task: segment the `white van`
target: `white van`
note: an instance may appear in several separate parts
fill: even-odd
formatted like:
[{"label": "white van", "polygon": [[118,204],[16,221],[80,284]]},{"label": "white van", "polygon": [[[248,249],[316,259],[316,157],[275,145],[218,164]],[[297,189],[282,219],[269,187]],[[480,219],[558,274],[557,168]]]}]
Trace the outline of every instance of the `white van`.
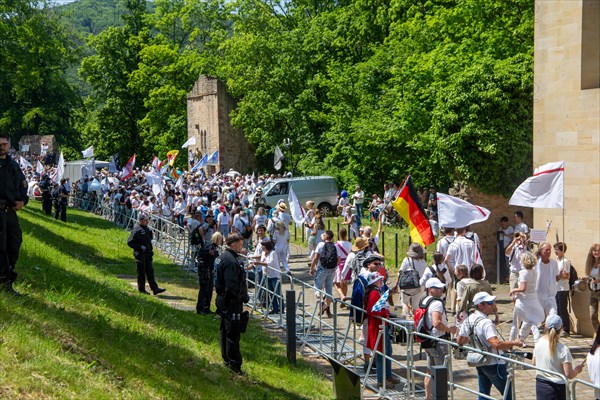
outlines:
[{"label": "white van", "polygon": [[316,206],[326,215],[331,214],[337,202],[338,189],[334,178],[329,176],[308,176],[310,177],[286,178],[278,179],[267,182],[263,187],[263,194],[266,199],[267,205],[272,208],[276,206],[277,202],[282,198],[287,204],[289,190],[291,186],[302,207],[304,207],[305,203],[310,200],[314,201]]}]

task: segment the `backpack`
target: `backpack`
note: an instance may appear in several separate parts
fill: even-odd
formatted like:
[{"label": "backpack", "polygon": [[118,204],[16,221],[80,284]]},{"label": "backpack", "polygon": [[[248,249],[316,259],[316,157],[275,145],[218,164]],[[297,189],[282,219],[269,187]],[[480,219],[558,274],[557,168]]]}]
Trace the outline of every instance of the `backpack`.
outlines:
[{"label": "backpack", "polygon": [[244,228],[242,232],[241,233],[242,238],[247,239],[251,238],[252,236],[253,230],[251,225],[250,224],[246,224],[242,219],[241,221]]},{"label": "backpack", "polygon": [[579,278],[576,270],[574,266],[571,263],[569,273],[570,274],[569,279],[569,287],[572,291],[575,283]]},{"label": "backpack", "polygon": [[368,257],[372,253],[369,251],[362,250],[360,251],[355,253],[355,256],[353,260],[352,259],[351,269],[353,272],[353,276],[357,279],[360,273],[363,263]]},{"label": "backpack", "polygon": [[445,274],[447,270],[447,268],[444,268],[444,269],[440,271],[436,268],[434,270],[433,266],[428,266],[428,268],[434,277],[437,277],[441,282],[445,284],[447,283],[446,281]]},{"label": "backpack", "polygon": [[398,281],[398,285],[400,289],[416,289],[421,287],[420,282],[419,284],[420,278],[418,271],[414,268],[414,264],[411,258],[409,261],[412,268],[408,270],[402,271]]},{"label": "backpack", "polygon": [[[467,353],[466,361],[469,367],[478,367],[487,365],[493,360],[490,356],[475,352],[471,351]],[[470,331],[469,336],[469,342],[470,346],[478,350],[483,351],[490,351],[489,346],[486,346],[481,340],[478,335],[475,334],[475,329],[479,322],[486,319],[481,317],[476,320],[474,325]]]},{"label": "backpack", "polygon": [[328,242],[324,242],[323,248],[319,258],[319,262],[324,269],[333,269],[337,267],[337,250],[335,244]]},{"label": "backpack", "polygon": [[201,245],[202,247],[204,244],[204,240],[203,236],[200,232],[200,228],[203,226],[201,225],[197,227],[191,232],[190,240],[191,244],[195,246]]},{"label": "backpack", "polygon": [[[427,326],[425,321],[428,308],[432,302],[436,300],[442,302],[442,300],[438,298],[434,297],[430,297],[424,304],[423,302],[424,298],[420,301],[418,309],[414,311],[414,323],[415,331],[423,334],[430,335],[431,333],[432,326]],[[420,343],[422,348],[430,348],[435,347],[435,340],[415,335],[416,341]]]},{"label": "backpack", "polygon": [[366,314],[363,309],[363,303],[365,291],[367,286],[367,280],[363,277],[359,276],[354,282],[351,299],[351,305],[354,307],[350,307],[350,319],[354,318],[354,322],[360,326],[364,321]]}]

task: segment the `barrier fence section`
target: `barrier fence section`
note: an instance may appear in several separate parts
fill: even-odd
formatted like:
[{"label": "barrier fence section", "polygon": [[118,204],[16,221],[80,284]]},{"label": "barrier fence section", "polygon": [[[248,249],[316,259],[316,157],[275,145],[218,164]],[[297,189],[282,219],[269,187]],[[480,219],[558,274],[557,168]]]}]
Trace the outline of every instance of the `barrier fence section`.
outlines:
[{"label": "barrier fence section", "polygon": [[[488,399],[497,399],[479,392],[462,383],[465,373],[473,375],[473,368],[467,367],[464,358],[467,351],[483,354],[493,359],[504,361],[507,365],[508,379],[507,391],[512,390],[512,399],[518,399],[515,375],[516,370],[532,373],[541,372],[554,376],[564,382],[566,399],[576,399],[576,385],[580,384],[595,389],[600,389],[588,382],[578,379],[573,380],[570,385],[568,379],[562,374],[540,368],[524,362],[523,353],[506,351],[504,356],[467,346],[459,346],[454,342],[413,331],[413,318],[378,318],[381,324],[375,347],[387,336],[392,337],[394,355],[373,350],[369,363],[365,363],[364,348],[367,331],[364,324],[360,325],[350,315],[364,310],[338,298],[332,297],[305,281],[289,273],[281,273],[275,284],[269,285],[267,276],[258,271],[247,271],[250,296],[249,306],[253,313],[283,329],[287,326],[284,301],[286,289],[295,291],[296,309],[295,321],[297,342],[301,343],[300,352],[306,352],[308,347],[314,352],[333,359],[361,377],[361,393],[368,388],[390,398],[414,399],[424,397],[424,389],[417,377],[423,378],[431,375],[416,368],[416,357],[422,358],[424,352],[416,338],[431,339],[442,345],[448,346],[448,354],[445,358],[445,366],[448,372],[448,395],[451,400],[455,398],[455,392],[462,392]],[[194,270],[194,255],[187,230],[177,224],[154,215],[149,225],[155,234],[156,246],[178,264],[189,270]],[[125,229],[132,229],[137,220],[137,212],[94,200],[73,197],[73,206],[93,212]],[[387,377],[384,367],[382,387],[378,387],[376,376],[373,371],[375,355],[380,355],[392,365],[393,376]],[[401,381],[394,389],[387,386],[389,378]],[[329,299],[331,317],[325,315],[324,307]],[[456,369],[460,368],[460,380]],[[457,399],[463,398],[460,394],[456,394]],[[250,262],[246,257],[244,262]]]}]

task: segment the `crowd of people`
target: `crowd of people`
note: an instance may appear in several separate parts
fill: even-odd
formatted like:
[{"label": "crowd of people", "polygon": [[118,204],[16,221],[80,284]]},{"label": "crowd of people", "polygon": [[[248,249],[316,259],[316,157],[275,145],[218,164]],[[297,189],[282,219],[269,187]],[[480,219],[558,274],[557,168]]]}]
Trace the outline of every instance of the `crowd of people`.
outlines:
[{"label": "crowd of people", "polygon": [[[404,319],[422,315],[426,335],[455,341],[460,345],[467,344],[500,355],[513,348],[525,346],[530,332],[533,336],[534,364],[572,379],[583,370],[583,363],[575,366],[568,348],[558,340],[571,334],[568,310],[571,272],[566,243],[541,243],[533,253],[528,230],[520,211],[514,214],[514,228],[504,216],[501,223],[507,264],[510,268],[509,283],[514,309],[510,337],[504,341],[496,326],[500,321],[496,303],[482,263],[480,238],[468,227],[441,227],[432,264],[426,263],[426,250],[418,243],[411,244],[395,278],[384,266],[385,257],[378,251],[381,233],[389,214],[388,206],[398,193],[398,184],[384,185],[381,198],[375,193],[367,204],[363,190],[357,185],[352,195],[342,190],[336,208],[343,221],[337,236],[325,227],[324,217],[311,200],[303,204],[309,256],[308,272],[314,276],[315,293],[322,316],[331,317],[331,303],[336,294],[350,310],[352,321],[362,326],[365,366],[375,367],[379,386],[397,383],[386,355],[391,355],[392,348],[387,331],[380,337],[381,318],[393,318],[395,302]],[[138,272],[138,291],[147,294],[146,279],[155,295],[165,291],[157,285],[152,266],[152,231],[147,227],[168,222],[189,233],[199,280],[199,291],[196,312],[203,315],[212,314],[211,301],[215,290],[217,311],[221,318],[221,339],[224,363],[236,373],[241,373],[242,358],[239,348],[239,339],[245,325],[244,302],[249,301],[245,275],[251,271],[255,285],[265,289],[257,291],[257,298],[270,313],[282,313],[281,276],[291,273],[289,267],[291,214],[285,200],[269,208],[261,189],[274,176],[210,175],[186,172],[171,179],[156,181],[157,172],[150,166],[134,170],[128,180],[120,180],[116,174],[101,170],[76,182],[53,182],[54,169],[46,169],[41,173],[25,169],[28,195],[41,197],[43,210],[49,215],[54,202],[55,217],[66,221],[67,199],[74,198],[78,206],[91,211],[102,203],[114,211],[114,221],[127,226],[132,219],[138,221],[127,244],[133,248]],[[478,372],[479,392],[489,395],[493,385],[510,400],[506,363],[500,359],[471,360]],[[583,279],[590,287],[590,313],[594,329],[599,333],[600,243],[590,247]],[[553,375],[539,372],[535,381],[538,398],[560,399],[564,391],[563,383]],[[449,349],[443,342],[434,341],[424,346],[430,367],[443,364]],[[428,191],[420,187],[418,193],[434,227],[437,216],[436,191],[433,187]],[[598,334],[587,360],[592,382],[599,385]],[[15,259],[2,268],[2,275],[9,274]],[[431,396],[429,377],[424,382],[427,399]],[[376,232],[365,222],[365,218],[377,222]],[[378,356],[371,362],[373,351]]]}]

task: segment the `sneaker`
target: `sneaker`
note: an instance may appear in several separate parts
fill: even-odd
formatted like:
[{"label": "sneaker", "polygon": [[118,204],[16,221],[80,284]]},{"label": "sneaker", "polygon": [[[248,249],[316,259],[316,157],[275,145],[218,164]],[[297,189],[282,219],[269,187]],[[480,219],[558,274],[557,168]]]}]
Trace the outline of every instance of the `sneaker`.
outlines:
[{"label": "sneaker", "polygon": [[389,385],[395,385],[400,383],[402,381],[397,377],[394,376],[386,380],[386,383]]}]

